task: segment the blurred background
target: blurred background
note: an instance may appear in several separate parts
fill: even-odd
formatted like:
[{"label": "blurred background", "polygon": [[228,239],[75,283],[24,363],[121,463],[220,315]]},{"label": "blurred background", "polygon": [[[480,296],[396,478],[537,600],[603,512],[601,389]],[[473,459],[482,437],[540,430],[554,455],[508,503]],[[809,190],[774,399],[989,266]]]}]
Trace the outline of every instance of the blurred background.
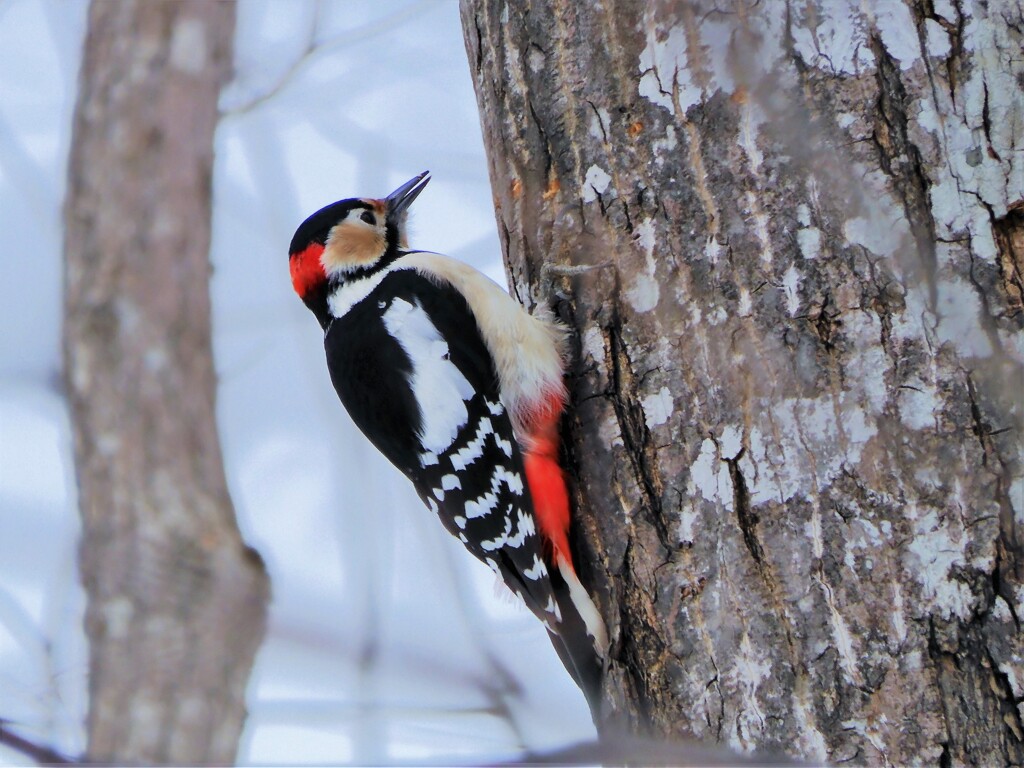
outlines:
[{"label": "blurred background", "polygon": [[[455,0],[291,2],[243,0],[238,9],[235,79],[222,96],[216,152],[212,294],[219,425],[228,479],[243,535],[265,558],[273,583],[269,631],[249,687],[249,720],[240,746],[239,763],[496,762],[594,737],[584,699],[565,673],[539,623],[441,528],[403,479],[358,433],[339,404],[327,375],[319,326],[291,290],[286,249],[295,228],[310,212],[343,197],[384,195],[419,171],[430,170],[434,179],[413,208],[411,243],[468,261],[505,285],[477,113]],[[87,4],[46,0],[0,0],[0,469],[0,717],[28,738],[74,756],[83,750],[88,671],[76,561],[78,526],[70,431],[61,382],[62,198]],[[25,758],[0,746],[0,763],[22,763]]]}]

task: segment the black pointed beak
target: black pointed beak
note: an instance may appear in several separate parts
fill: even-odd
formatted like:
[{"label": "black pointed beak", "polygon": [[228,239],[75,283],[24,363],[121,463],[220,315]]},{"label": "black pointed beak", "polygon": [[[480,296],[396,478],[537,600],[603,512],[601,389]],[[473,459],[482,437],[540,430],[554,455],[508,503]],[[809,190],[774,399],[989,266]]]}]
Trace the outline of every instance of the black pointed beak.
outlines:
[{"label": "black pointed beak", "polygon": [[424,188],[430,180],[429,171],[425,171],[406,182],[386,197],[388,216],[402,215]]}]

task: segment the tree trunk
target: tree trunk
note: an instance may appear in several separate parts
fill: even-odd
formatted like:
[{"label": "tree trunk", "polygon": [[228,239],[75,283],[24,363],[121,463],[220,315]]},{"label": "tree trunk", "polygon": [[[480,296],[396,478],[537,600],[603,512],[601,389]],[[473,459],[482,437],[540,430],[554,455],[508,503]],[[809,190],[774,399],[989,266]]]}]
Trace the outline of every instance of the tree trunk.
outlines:
[{"label": "tree trunk", "polygon": [[[499,229],[514,290],[529,302],[559,297],[559,312],[578,334],[565,435],[579,518],[574,541],[615,639],[605,692],[605,719],[645,725],[657,735],[693,737],[747,750],[769,749],[832,762],[994,764],[1023,762],[1024,483],[1021,464],[1024,219],[1024,21],[1020,2],[835,3],[831,2],[513,2],[462,0],[463,23],[488,152]],[[568,278],[565,265],[597,267]]]},{"label": "tree trunk", "polygon": [[212,151],[219,90],[231,71],[234,4],[198,2],[146,2],[92,3],[74,127],[66,207],[65,368],[73,420],[83,537],[80,553],[82,579],[88,596],[86,630],[90,646],[90,695],[87,760],[102,763],[232,763],[245,714],[244,692],[264,629],[268,584],[260,557],[242,542],[226,486],[216,426],[215,379],[210,340],[209,263]]}]

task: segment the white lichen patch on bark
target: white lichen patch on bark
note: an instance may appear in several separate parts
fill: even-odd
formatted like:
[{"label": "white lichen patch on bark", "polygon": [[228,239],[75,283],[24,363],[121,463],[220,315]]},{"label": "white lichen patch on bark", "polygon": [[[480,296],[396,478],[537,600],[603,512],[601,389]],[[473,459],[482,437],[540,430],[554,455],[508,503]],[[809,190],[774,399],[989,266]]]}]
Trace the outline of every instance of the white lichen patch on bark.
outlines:
[{"label": "white lichen patch on bark", "polygon": [[964,620],[969,619],[976,601],[967,585],[950,577],[954,568],[966,565],[966,549],[968,537],[961,525],[954,525],[955,516],[944,516],[941,520],[936,510],[930,508],[918,509],[916,502],[910,501],[905,513],[912,522],[915,535],[906,550],[904,557],[904,567],[909,576],[919,584],[924,605],[920,606],[921,613],[936,613],[947,620],[954,616]]},{"label": "white lichen patch on bark", "polygon": [[727,466],[721,459],[718,448],[713,440],[706,438],[702,443],[697,459],[691,464],[687,492],[691,497],[698,493],[706,500],[720,504],[727,510],[731,511],[733,507],[732,483]]},{"label": "white lichen patch on bark", "polygon": [[605,356],[605,342],[604,337],[600,329],[596,326],[588,326],[582,334],[582,352],[587,357],[598,363],[603,363]]},{"label": "white lichen patch on bark", "polygon": [[740,460],[740,466],[749,484],[750,501],[753,506],[771,501],[785,502],[797,496],[807,497],[816,488],[825,488],[840,474],[845,464],[856,468],[866,443],[877,434],[877,425],[859,403],[856,393],[840,393],[837,404],[829,393],[817,398],[788,398],[773,406],[754,409],[760,414],[750,430],[749,449]]},{"label": "white lichen patch on bark", "polygon": [[927,52],[930,57],[943,59],[951,52],[951,42],[948,34],[938,22],[933,19],[925,19],[926,42]]},{"label": "white lichen patch on bark", "polygon": [[890,206],[877,206],[870,216],[857,216],[849,219],[844,223],[843,230],[844,237],[849,243],[861,246],[877,256],[895,256],[903,247],[911,245],[909,229],[903,216],[898,213],[898,209],[894,204]]},{"label": "white lichen patch on bark", "polygon": [[752,311],[752,298],[749,289],[744,286],[740,288],[737,310],[738,317],[749,317]]},{"label": "white lichen patch on bark", "polygon": [[825,763],[828,757],[827,743],[823,734],[814,724],[814,717],[810,702],[804,697],[794,694],[793,701],[793,710],[799,730],[798,742],[799,746],[799,752],[807,761]]},{"label": "white lichen patch on bark", "polygon": [[764,211],[756,194],[749,190],[746,194],[747,208],[752,218],[754,230],[761,248],[760,259],[762,265],[766,267],[770,266],[773,260],[773,251],[768,228],[769,220],[767,215]]},{"label": "white lichen patch on bark", "polygon": [[859,686],[863,686],[863,679],[857,665],[858,654],[854,637],[845,619],[839,609],[832,587],[825,580],[818,578],[829,613],[829,622],[834,645],[838,654],[840,666],[849,683]]},{"label": "white lichen patch on bark", "polygon": [[739,646],[738,653],[733,659],[733,664],[725,673],[725,686],[729,689],[738,691],[741,697],[742,705],[730,726],[728,743],[735,749],[742,751],[751,751],[758,745],[760,735],[764,728],[764,713],[758,699],[757,693],[759,686],[769,678],[771,671],[771,664],[768,658],[755,649],[748,634],[744,631]]},{"label": "white lichen patch on bark", "polygon": [[[987,11],[978,4],[965,4],[961,41],[964,52],[975,52],[974,63],[963,82],[958,83],[952,98],[946,88],[927,89],[918,101],[918,112],[911,128],[925,147],[932,141],[943,161],[929,165],[935,176],[929,194],[938,237],[949,242],[968,232],[975,256],[993,260],[996,251],[991,241],[991,217],[1004,217],[1009,205],[1024,198],[1024,157],[1018,149],[1024,127],[1024,102],[1017,79],[1021,73],[1020,48],[1005,24],[993,22],[994,8]],[[926,43],[930,57],[947,57],[951,51],[947,33],[931,19],[926,26]],[[958,17],[955,9],[940,10],[936,3],[936,15]]]},{"label": "white lichen patch on bark", "polygon": [[815,227],[804,227],[797,230],[797,242],[800,252],[804,259],[809,260],[817,259],[820,255],[821,241],[821,233],[819,229]]},{"label": "white lichen patch on bark", "polygon": [[654,257],[654,250],[656,243],[655,229],[654,222],[648,218],[638,225],[636,231],[636,242],[644,249],[644,270],[637,271],[633,276],[629,286],[626,291],[626,297],[633,309],[638,312],[646,312],[655,308],[660,298],[660,288],[656,275],[656,263]]},{"label": "white lichen patch on bark", "polygon": [[874,58],[867,43],[865,20],[847,0],[820,0],[815,7],[810,5],[794,7],[794,18],[797,23],[792,26],[792,38],[795,52],[807,65],[823,69],[834,74],[859,74],[874,65]]},{"label": "white lichen patch on bark", "polygon": [[993,352],[990,340],[979,321],[983,308],[980,300],[972,285],[959,277],[952,277],[939,283],[937,312],[939,318],[937,330],[939,340],[953,345],[964,358],[988,358]]},{"label": "white lichen patch on bark", "polygon": [[642,75],[638,86],[639,95],[674,113],[673,90],[678,87],[679,106],[684,113],[690,107],[700,102],[702,95],[701,89],[692,82],[687,65],[687,45],[685,32],[680,26],[675,26],[666,31],[658,31],[654,22],[648,14],[644,20],[647,44],[639,57],[639,70]]},{"label": "white lichen patch on bark", "polygon": [[[1024,477],[1018,476],[1012,482],[1009,492],[1009,497],[1011,505],[1014,511],[1015,518],[1017,525],[1024,525]],[[1024,608],[1024,594],[1022,594],[1021,604],[1021,608]]]},{"label": "white lichen patch on bark", "polygon": [[588,169],[586,173],[582,189],[582,198],[584,202],[592,202],[596,200],[598,195],[602,195],[608,190],[611,180],[611,176],[604,170],[596,165],[591,165]]},{"label": "white lichen patch on bark", "polygon": [[846,372],[851,384],[847,394],[869,414],[878,415],[882,413],[889,395],[886,379],[892,368],[891,360],[882,347],[874,343],[882,334],[881,322],[877,314],[860,311],[844,313],[846,337],[859,353],[846,363]]},{"label": "white lichen patch on bark", "polygon": [[876,28],[889,55],[899,62],[901,70],[909,70],[920,58],[920,46],[916,25],[905,2],[899,2],[860,3],[859,10],[867,15],[871,26]]},{"label": "white lichen patch on bark", "polygon": [[613,413],[602,420],[599,427],[598,434],[602,444],[611,447],[619,447],[623,446],[623,442],[620,428],[618,420]]},{"label": "white lichen patch on bark", "polygon": [[673,397],[667,387],[662,386],[658,392],[647,396],[642,401],[642,406],[645,416],[645,421],[648,429],[663,425],[673,416]]},{"label": "white lichen patch on bark", "polygon": [[758,127],[765,121],[765,117],[760,109],[754,101],[747,99],[742,106],[740,111],[739,144],[747,157],[753,173],[756,177],[764,160],[764,154],[757,144]]},{"label": "white lichen patch on bark", "polygon": [[892,589],[892,608],[891,619],[894,635],[896,640],[900,646],[906,642],[908,634],[904,608],[904,599],[902,587],[898,580],[894,580],[891,585]]},{"label": "white lichen patch on bark", "polygon": [[588,132],[591,138],[603,144],[606,142],[606,128],[610,123],[610,117],[608,111],[603,107],[596,107],[589,115]]},{"label": "white lichen patch on bark", "polygon": [[860,566],[866,570],[871,570],[873,566],[871,554],[880,550],[884,543],[880,530],[869,519],[855,519],[850,526],[850,530],[844,542],[844,565],[854,574]]},{"label": "white lichen patch on bark", "polygon": [[742,428],[730,425],[724,428],[718,442],[719,452],[723,460],[734,460],[742,449]]},{"label": "white lichen patch on bark", "polygon": [[799,291],[802,278],[801,273],[796,269],[795,262],[788,267],[784,274],[780,288],[782,291],[785,299],[787,312],[791,317],[795,317],[800,307],[800,300]]},{"label": "white lichen patch on bark", "polygon": [[716,237],[710,234],[707,238],[704,250],[704,257],[708,259],[709,263],[714,266],[718,263],[721,254],[724,249],[722,247],[718,242]]},{"label": "white lichen patch on bark", "polygon": [[808,4],[797,8],[792,34],[796,54],[807,64],[833,74],[859,75],[871,70],[876,62],[870,47],[870,34],[877,34],[890,57],[898,61],[902,70],[910,69],[920,58],[920,49],[915,25],[907,7],[903,2],[859,3],[848,0],[820,0],[814,5]]},{"label": "white lichen patch on bark", "polygon": [[935,427],[937,416],[940,410],[941,403],[934,385],[915,378],[907,381],[900,388],[897,400],[901,424],[912,430],[921,430]]},{"label": "white lichen patch on bark", "polygon": [[678,541],[682,544],[692,544],[695,539],[695,526],[700,518],[699,514],[696,510],[689,506],[684,506],[680,513],[680,519],[678,531]]},{"label": "white lichen patch on bark", "polygon": [[652,219],[648,217],[642,220],[637,226],[635,232],[635,237],[637,244],[643,248],[647,258],[652,258],[656,242],[656,231],[654,223]]}]

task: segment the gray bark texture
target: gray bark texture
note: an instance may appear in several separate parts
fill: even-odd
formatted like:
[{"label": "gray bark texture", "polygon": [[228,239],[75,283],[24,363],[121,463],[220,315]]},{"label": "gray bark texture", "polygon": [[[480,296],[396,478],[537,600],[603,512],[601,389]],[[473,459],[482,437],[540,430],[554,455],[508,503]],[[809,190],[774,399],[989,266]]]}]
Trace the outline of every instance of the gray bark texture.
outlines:
[{"label": "gray bark texture", "polygon": [[268,584],[260,557],[241,540],[224,476],[215,416],[215,380],[210,335],[209,264],[212,156],[219,90],[230,73],[235,10],[232,3],[138,1],[92,3],[74,125],[66,205],[64,362],[73,423],[82,531],[79,566],[87,594],[86,629],[90,650],[87,760],[102,763],[232,763],[245,715],[244,692],[265,625]]},{"label": "gray bark texture", "polygon": [[527,303],[552,301],[575,335],[571,409],[564,428],[577,520],[574,538],[584,579],[594,589],[614,639],[600,719],[672,738],[693,738],[746,751],[774,750],[830,763],[995,765],[1023,763],[1024,484],[1021,464],[1024,236],[1024,12],[1011,0],[719,2],[462,0],[463,26],[480,109],[498,221],[513,290]]}]

